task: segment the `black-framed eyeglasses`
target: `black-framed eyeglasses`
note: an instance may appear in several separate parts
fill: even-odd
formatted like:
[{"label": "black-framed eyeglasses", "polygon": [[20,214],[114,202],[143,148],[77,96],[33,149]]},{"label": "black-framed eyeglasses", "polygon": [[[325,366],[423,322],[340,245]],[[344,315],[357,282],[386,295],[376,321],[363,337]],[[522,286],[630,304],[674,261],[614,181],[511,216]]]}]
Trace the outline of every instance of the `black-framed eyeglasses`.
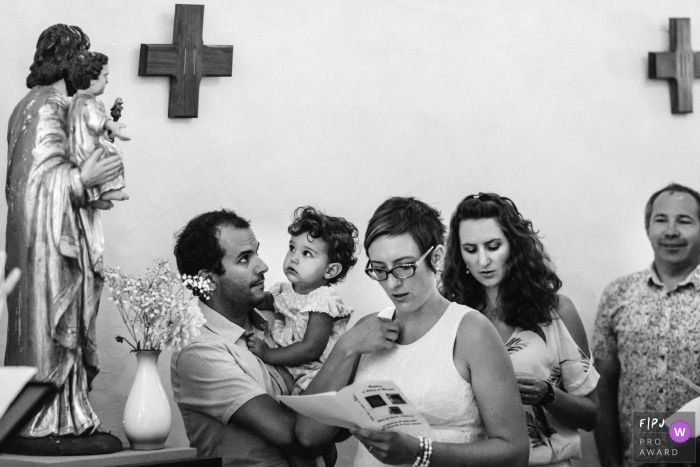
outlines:
[{"label": "black-framed eyeglasses", "polygon": [[420,258],[413,263],[401,264],[391,269],[371,267],[369,260],[367,266],[365,269],[366,274],[372,279],[378,281],[383,281],[387,279],[389,274],[390,274],[399,279],[406,279],[411,277],[415,274],[417,266],[420,263],[425,259],[434,248],[432,245]]}]

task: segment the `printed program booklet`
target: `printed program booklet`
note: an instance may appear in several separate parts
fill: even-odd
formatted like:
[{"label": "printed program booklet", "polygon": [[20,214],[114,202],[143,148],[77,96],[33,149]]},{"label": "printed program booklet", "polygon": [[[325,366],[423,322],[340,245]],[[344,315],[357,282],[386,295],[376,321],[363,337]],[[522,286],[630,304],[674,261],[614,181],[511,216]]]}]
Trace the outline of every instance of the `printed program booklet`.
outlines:
[{"label": "printed program booklet", "polygon": [[23,424],[36,414],[45,400],[55,394],[57,389],[52,383],[36,382],[31,381],[38,369],[31,367],[0,367],[0,445],[3,440],[12,434],[15,429]]},{"label": "printed program booklet", "polygon": [[[695,412],[695,433],[692,434],[693,437],[698,437],[700,434],[697,432],[700,427],[700,397],[697,397],[684,404],[676,413],[666,419],[668,425],[681,418],[680,413]],[[685,377],[679,374],[674,374],[673,377],[685,383],[689,387],[700,394],[700,387]]]},{"label": "printed program booklet", "polygon": [[666,419],[667,425],[668,426],[675,421],[682,418],[681,413],[686,413],[691,412],[695,413],[695,425],[696,431],[691,435],[694,437],[698,437],[698,427],[700,427],[700,397],[691,400],[685,404],[675,413],[671,416]]},{"label": "printed program booklet", "polygon": [[37,369],[33,367],[24,367],[20,366],[16,367],[11,366],[0,368],[0,419],[4,416],[11,404],[17,397],[25,386],[37,372]]},{"label": "printed program booklet", "polygon": [[411,404],[397,386],[392,381],[370,381],[368,382],[357,382],[338,391],[312,395],[288,396],[277,396],[278,400],[297,412],[324,424],[346,428],[358,427],[376,431],[401,431],[415,436],[426,433],[431,429],[416,407]]}]

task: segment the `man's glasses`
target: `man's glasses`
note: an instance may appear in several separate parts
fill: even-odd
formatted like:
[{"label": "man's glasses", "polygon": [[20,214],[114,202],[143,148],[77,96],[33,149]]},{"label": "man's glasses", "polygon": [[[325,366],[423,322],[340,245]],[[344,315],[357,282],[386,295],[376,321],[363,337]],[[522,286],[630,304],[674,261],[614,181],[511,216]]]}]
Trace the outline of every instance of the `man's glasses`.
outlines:
[{"label": "man's glasses", "polygon": [[399,279],[406,279],[411,277],[415,274],[417,266],[420,263],[425,259],[434,248],[432,245],[415,263],[402,264],[390,269],[371,267],[369,260],[365,272],[370,278],[377,281],[383,281],[387,279],[389,274],[390,274]]}]

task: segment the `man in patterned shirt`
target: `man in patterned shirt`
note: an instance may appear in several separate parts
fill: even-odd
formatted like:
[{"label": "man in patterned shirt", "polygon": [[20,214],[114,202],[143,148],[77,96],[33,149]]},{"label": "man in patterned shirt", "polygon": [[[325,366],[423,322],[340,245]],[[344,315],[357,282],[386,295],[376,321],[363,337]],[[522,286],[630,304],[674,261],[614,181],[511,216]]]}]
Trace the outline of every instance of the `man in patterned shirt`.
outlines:
[{"label": "man in patterned shirt", "polygon": [[593,346],[596,367],[602,376],[598,387],[600,400],[601,418],[595,435],[602,466],[631,466],[633,458],[631,441],[633,411],[675,411],[698,394],[674,377],[678,374],[700,384],[700,266],[700,194],[692,189],[673,183],[653,194],[646,205],[645,214],[646,231],[654,253],[654,260],[651,268],[615,280],[605,290],[599,304]]}]

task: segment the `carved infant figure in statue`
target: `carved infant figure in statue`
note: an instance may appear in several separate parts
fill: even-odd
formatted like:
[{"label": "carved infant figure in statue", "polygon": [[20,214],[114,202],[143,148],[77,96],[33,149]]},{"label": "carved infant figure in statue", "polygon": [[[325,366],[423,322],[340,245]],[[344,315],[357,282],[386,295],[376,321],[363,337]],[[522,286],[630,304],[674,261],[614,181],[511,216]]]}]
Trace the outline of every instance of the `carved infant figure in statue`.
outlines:
[{"label": "carved infant figure in statue", "polygon": [[[85,51],[78,54],[72,62],[70,74],[70,82],[76,89],[68,114],[68,145],[71,161],[81,167],[96,148],[101,147],[106,151],[104,157],[112,155],[122,156],[115,144],[108,138],[108,134],[126,142],[130,138],[121,132],[125,125],[110,119],[101,100],[97,97],[103,93],[108,83],[109,68],[108,57],[98,52]],[[113,201],[128,200],[128,196],[124,191],[124,174],[119,174],[116,178],[87,190],[88,202],[92,203],[98,199]]]}]

